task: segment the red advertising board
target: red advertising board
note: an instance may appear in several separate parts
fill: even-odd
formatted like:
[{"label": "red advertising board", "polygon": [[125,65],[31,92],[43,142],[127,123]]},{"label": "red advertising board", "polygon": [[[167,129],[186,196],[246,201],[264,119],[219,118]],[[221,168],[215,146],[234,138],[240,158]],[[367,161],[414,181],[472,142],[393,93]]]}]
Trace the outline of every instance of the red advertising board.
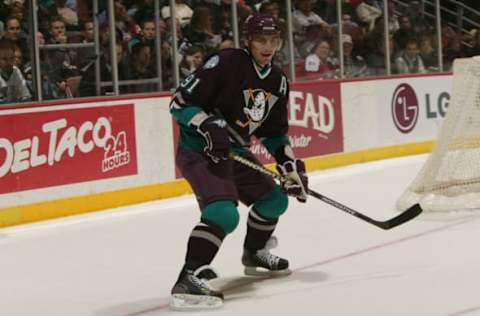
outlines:
[{"label": "red advertising board", "polygon": [[45,109],[40,110],[34,109],[29,113],[22,113],[3,115],[0,111],[0,194],[103,179],[136,174],[137,170],[137,162],[134,111],[133,104],[79,108]]},{"label": "red advertising board", "polygon": [[[341,106],[340,81],[316,81],[318,82],[292,84],[290,88],[289,105],[289,137],[296,156],[302,158],[318,156],[341,152],[343,151],[343,131]],[[270,163],[274,161],[259,142],[254,139],[251,149],[263,163]]]},{"label": "red advertising board", "polygon": [[[343,134],[340,87],[341,83],[337,81],[318,82],[293,84],[290,86],[289,109],[289,136],[291,144],[297,157],[301,158],[318,156],[341,152],[343,151]],[[255,153],[262,163],[270,163],[274,161],[263,146],[256,139],[252,138],[252,143],[251,150]],[[175,147],[178,139],[178,126],[174,123],[174,139]],[[181,177],[180,172],[176,168],[176,173],[177,177]]]}]

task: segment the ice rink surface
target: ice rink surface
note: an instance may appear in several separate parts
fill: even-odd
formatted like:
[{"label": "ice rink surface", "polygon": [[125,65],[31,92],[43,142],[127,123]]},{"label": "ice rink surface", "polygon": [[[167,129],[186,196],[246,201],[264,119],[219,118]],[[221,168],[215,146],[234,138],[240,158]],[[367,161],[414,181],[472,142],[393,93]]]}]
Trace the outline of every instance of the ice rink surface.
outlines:
[{"label": "ice rink surface", "polygon": [[[222,277],[214,284],[224,290],[226,297],[224,308],[215,311],[191,312],[186,315],[250,315],[395,316],[434,316],[480,315],[480,212],[457,212],[445,214],[424,213],[414,220],[391,230],[385,231],[312,198],[305,205],[292,200],[288,212],[282,217],[275,234],[279,240],[279,247],[271,251],[289,259],[293,273],[290,277],[267,280],[243,276],[240,259],[248,209],[240,207],[242,220],[236,231],[227,237],[214,263]],[[169,292],[183,262],[187,238],[199,215],[193,196],[177,198],[85,215],[0,230],[0,316],[74,316],[79,315],[122,316],[180,315],[168,308]],[[384,220],[397,214],[394,210],[394,202],[414,177],[423,163],[425,155],[363,164],[312,173],[310,179],[312,188],[375,219]]]}]

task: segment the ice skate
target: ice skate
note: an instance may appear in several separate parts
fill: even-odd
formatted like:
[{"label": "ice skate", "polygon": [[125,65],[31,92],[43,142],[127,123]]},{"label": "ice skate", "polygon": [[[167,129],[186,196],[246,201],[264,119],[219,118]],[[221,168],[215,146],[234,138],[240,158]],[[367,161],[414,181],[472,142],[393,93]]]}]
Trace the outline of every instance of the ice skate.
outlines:
[{"label": "ice skate", "polygon": [[285,259],[277,256],[270,253],[270,249],[276,247],[277,241],[275,237],[272,237],[267,243],[265,248],[253,252],[245,248],[242,258],[242,264],[245,266],[244,271],[245,275],[255,276],[274,277],[285,276],[291,274],[291,270],[289,268],[289,262]]},{"label": "ice skate", "polygon": [[203,281],[210,281],[210,280],[218,278],[218,273],[212,266],[208,265],[204,265],[198,268],[194,271],[194,275]]},{"label": "ice skate", "polygon": [[182,271],[182,275],[172,289],[170,305],[171,309],[183,311],[188,310],[217,309],[223,306],[223,294],[219,291],[213,289],[204,281],[191,270]]}]

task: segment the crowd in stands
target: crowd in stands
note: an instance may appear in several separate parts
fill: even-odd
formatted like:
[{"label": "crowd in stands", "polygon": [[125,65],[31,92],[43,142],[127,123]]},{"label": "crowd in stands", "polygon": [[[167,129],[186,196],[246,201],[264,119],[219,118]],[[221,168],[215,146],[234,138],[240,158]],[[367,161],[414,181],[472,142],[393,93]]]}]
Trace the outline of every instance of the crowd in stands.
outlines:
[{"label": "crowd in stands", "polygon": [[[154,0],[115,0],[114,5],[117,66],[111,64],[107,1],[99,1],[99,17],[100,55],[95,55],[91,0],[38,0],[38,15],[39,27],[35,35],[40,47],[41,86],[43,99],[104,95],[111,93],[112,68],[116,67],[120,81],[129,81],[120,87],[121,93],[132,93],[157,91],[160,79],[164,91],[173,88],[173,42],[169,1],[160,0],[160,21],[158,27],[161,39],[160,55],[158,59],[155,42],[157,26],[154,20]],[[335,0],[292,0],[293,37],[296,78],[300,80],[311,80],[340,78],[339,45],[343,47],[344,78],[386,75],[384,33],[383,0],[344,0],[342,22],[343,34],[339,37],[337,33],[338,25]],[[234,46],[231,13],[231,0],[176,0],[176,32],[179,48],[179,78],[184,78],[198,67],[206,56],[219,50]],[[4,103],[31,100],[35,94],[32,72],[32,51],[29,39],[34,37],[28,22],[30,0],[0,0],[0,102]],[[388,0],[389,46],[392,74],[433,72],[439,70],[435,23],[423,16],[419,1],[412,0],[407,7],[397,7],[394,1]],[[238,11],[239,26],[249,14],[256,12],[269,13],[276,17],[282,30],[282,43],[274,62],[288,73],[290,65],[287,30],[283,0],[239,0]],[[444,22],[442,33],[444,71],[450,71],[454,58],[480,55],[480,30],[460,33]],[[100,60],[100,78],[103,83],[99,89],[96,84],[96,59]],[[139,84],[131,84],[132,80],[144,80]],[[72,47],[72,43],[85,45]]]}]

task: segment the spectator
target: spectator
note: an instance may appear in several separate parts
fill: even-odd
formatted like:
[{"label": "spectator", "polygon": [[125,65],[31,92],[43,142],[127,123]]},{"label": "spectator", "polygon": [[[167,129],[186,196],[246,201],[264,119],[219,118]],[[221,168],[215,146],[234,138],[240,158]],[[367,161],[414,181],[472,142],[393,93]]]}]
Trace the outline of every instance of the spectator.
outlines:
[{"label": "spectator", "polygon": [[20,70],[14,65],[15,61],[15,46],[14,42],[8,39],[1,39],[0,42],[0,103],[8,103],[28,101],[31,100],[31,95],[27,87],[26,82]]},{"label": "spectator", "polygon": [[55,16],[51,18],[49,25],[49,35],[47,39],[47,43],[52,44],[63,44],[67,43],[68,40],[66,32],[66,27],[65,23],[61,17],[59,16]]},{"label": "spectator", "polygon": [[388,13],[389,33],[392,34],[399,30],[400,26],[398,19],[398,16],[396,12],[396,5],[394,1],[392,0],[388,0],[387,7],[388,5]]},{"label": "spectator", "polygon": [[293,31],[297,38],[296,41],[303,41],[303,39],[307,26],[314,24],[320,24],[325,26],[329,26],[319,15],[312,11],[312,4],[311,0],[296,0],[295,5],[296,9],[293,11],[292,15]]},{"label": "spectator", "polygon": [[222,42],[226,40],[233,40],[233,31],[232,24],[231,11],[228,7],[224,6],[221,6],[217,11],[218,18],[214,20],[215,24],[214,22],[213,28],[215,31],[215,33],[220,35]]},{"label": "spectator", "polygon": [[235,48],[235,44],[233,40],[229,39],[226,39],[222,41],[219,46],[219,50],[230,48]]},{"label": "spectator", "polygon": [[[131,52],[129,62],[129,70],[127,74],[127,79],[131,80],[140,79],[149,79],[155,77],[155,72],[152,70],[151,65],[152,56],[151,47],[147,43],[138,42],[131,48]],[[145,83],[143,84],[137,84],[129,86],[128,92],[132,93],[149,92],[153,91],[157,88],[155,83]]]},{"label": "spectator", "polygon": [[129,12],[129,15],[134,17],[134,20],[138,23],[140,23],[145,20],[154,18],[154,0],[136,0],[134,6],[135,8]]},{"label": "spectator", "polygon": [[[96,59],[94,47],[81,47],[76,50],[76,63],[79,68],[83,68],[85,66],[91,61]],[[84,44],[93,43],[94,41],[94,24],[92,20],[88,20],[82,24],[81,28],[82,32],[79,39],[77,41]]]},{"label": "spectator", "polygon": [[363,46],[365,45],[364,40],[364,30],[354,21],[353,20],[351,15],[347,14],[343,14],[342,19],[343,33],[346,34],[350,35],[354,44],[355,48],[358,50],[362,50]]},{"label": "spectator", "polygon": [[466,49],[466,56],[469,57],[476,56],[480,56],[480,29],[475,29],[470,33],[473,33],[472,39],[471,46]]},{"label": "spectator", "polygon": [[338,67],[338,60],[331,57],[331,46],[329,42],[325,40],[320,40],[305,60],[305,71],[310,78],[316,77],[317,78],[332,78],[335,76],[335,72]]},{"label": "spectator", "polygon": [[140,42],[141,43],[151,46],[151,48],[154,52],[154,43],[156,35],[156,32],[155,23],[154,19],[147,19],[141,23],[141,29],[140,33],[131,39],[128,45],[130,52],[134,45]]},{"label": "spectator", "polygon": [[78,16],[76,11],[75,11],[71,8],[67,6],[67,0],[55,0],[55,4],[52,8],[52,14],[60,16],[66,25],[66,26],[73,27],[77,27],[78,25]]},{"label": "spectator", "polygon": [[[82,72],[82,79],[80,83],[79,92],[79,96],[96,96],[95,63],[91,62],[89,66],[84,68]],[[112,69],[110,53],[110,48],[107,46],[103,46],[100,62],[101,82],[112,82]],[[119,80],[125,80],[127,77],[126,73],[127,73],[123,56],[123,47],[120,41],[115,44],[115,48],[117,62],[118,76]],[[101,88],[101,95],[106,95],[111,94],[113,89],[111,86]]]},{"label": "spectator", "polygon": [[[368,46],[366,48],[366,55],[365,55],[368,67],[369,74],[378,76],[387,74],[386,67],[386,62],[385,64],[386,56],[385,43],[383,37],[376,37],[376,40],[372,40],[368,42]],[[395,45],[393,39],[389,38],[389,42],[390,54],[392,57]]]},{"label": "spectator", "polygon": [[185,78],[193,72],[202,65],[203,59],[205,54],[203,48],[199,46],[192,45],[186,49],[182,59],[179,65],[180,71],[180,77],[182,81]]},{"label": "spectator", "polygon": [[411,39],[407,42],[405,50],[395,59],[396,72],[400,74],[413,73],[425,73],[426,71],[423,61],[421,57],[416,39]]},{"label": "spectator", "polygon": [[[49,79],[56,83],[61,87],[63,87],[65,80],[70,77],[74,76],[78,74],[76,65],[75,64],[76,55],[75,51],[64,47],[45,50],[45,58],[48,65],[48,75]],[[55,16],[50,21],[50,25],[49,36],[47,40],[47,44],[66,44],[68,40],[66,33],[66,27],[61,17]]]},{"label": "spectator", "polygon": [[418,39],[421,35],[434,30],[432,23],[425,19],[424,15],[420,1],[414,0],[408,4],[407,13],[410,19],[412,26],[413,32]]},{"label": "spectator", "polygon": [[360,77],[367,76],[368,72],[367,64],[362,56],[353,54],[354,44],[350,35],[346,34],[342,34],[342,40],[344,59],[344,74],[346,78]]},{"label": "spectator", "polygon": [[394,33],[393,37],[395,44],[396,47],[401,50],[405,49],[407,41],[412,37],[413,32],[413,28],[409,17],[405,15],[399,17],[399,29]]},{"label": "spectator", "polygon": [[[176,7],[176,17],[182,28],[183,28],[190,23],[193,14],[193,10],[186,4],[184,0],[175,0]],[[170,6],[164,6],[161,10],[161,14],[163,19],[169,18],[170,16]]]},{"label": "spectator", "polygon": [[[281,39],[280,43],[280,47],[277,51],[275,56],[272,62],[280,68],[284,70],[284,72],[289,74],[290,68],[289,70],[290,61],[290,57],[289,59],[290,54],[288,42],[288,34],[286,30],[286,24],[280,24],[279,26],[281,31],[280,32]],[[302,59],[299,53],[298,46],[294,45],[293,49],[294,59],[295,66],[300,68],[300,72],[304,72],[304,59]]]},{"label": "spectator", "polygon": [[191,22],[184,30],[183,34],[184,34],[186,38],[192,45],[203,46],[207,54],[218,48],[221,41],[220,35],[213,32],[212,17],[211,13],[209,8],[204,6],[197,6],[194,11]]},{"label": "spectator", "polygon": [[121,35],[121,39],[123,42],[127,42],[131,40],[131,38],[139,32],[139,28],[137,23],[135,19],[129,15],[126,7],[123,0],[114,0],[115,24],[116,28],[120,31]]},{"label": "spectator", "polygon": [[23,56],[22,52],[18,46],[15,46],[14,51],[14,61],[13,65],[15,66],[22,71],[24,63],[23,62]]},{"label": "spectator", "polygon": [[285,22],[280,16],[280,10],[278,2],[276,2],[272,0],[265,0],[261,2],[259,9],[258,8],[259,13],[266,14],[273,16],[276,20],[283,23]]},{"label": "spectator", "polygon": [[435,33],[430,33],[424,35],[420,40],[420,45],[419,49],[420,51],[420,55],[424,63],[425,68],[429,71],[438,71],[438,55],[436,41],[436,37]]},{"label": "spectator", "polygon": [[356,8],[356,13],[360,21],[366,24],[369,30],[371,30],[374,28],[376,20],[383,15],[383,4],[376,0],[365,0],[359,4]]},{"label": "spectator", "polygon": [[7,17],[5,23],[6,27],[4,36],[3,38],[11,40],[17,47],[19,47],[22,53],[26,60],[29,60],[29,54],[28,41],[25,35],[21,30],[20,21],[15,17]]},{"label": "spectator", "polygon": [[301,57],[304,58],[311,52],[313,48],[321,39],[325,39],[327,37],[325,27],[321,24],[311,24],[306,27],[305,34],[305,40],[301,44],[298,50]]}]

